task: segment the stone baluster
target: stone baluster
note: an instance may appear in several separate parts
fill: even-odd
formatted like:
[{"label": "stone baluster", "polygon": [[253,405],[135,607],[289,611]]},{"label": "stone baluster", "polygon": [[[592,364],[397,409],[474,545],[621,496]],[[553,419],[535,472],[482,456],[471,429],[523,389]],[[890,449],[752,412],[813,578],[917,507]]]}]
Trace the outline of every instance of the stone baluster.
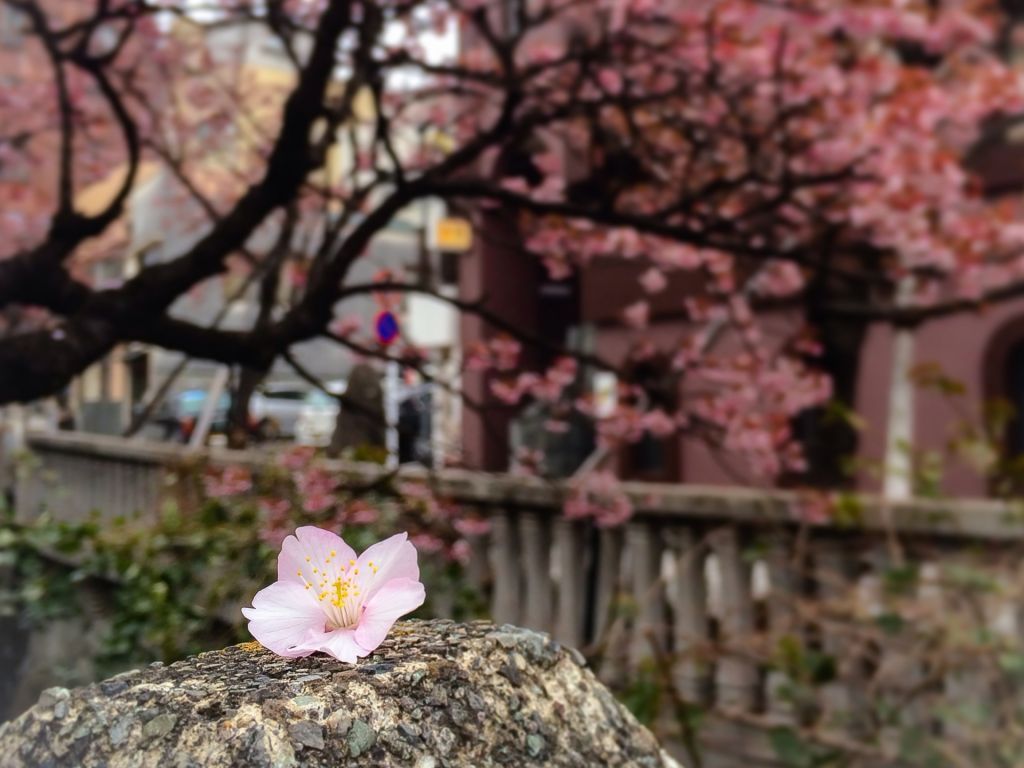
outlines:
[{"label": "stone baluster", "polygon": [[165,466],[158,464],[146,465],[145,474],[146,479],[143,500],[143,509],[152,510],[163,504],[164,496],[164,489],[169,478],[169,472]]},{"label": "stone baluster", "polygon": [[581,647],[585,641],[584,626],[585,588],[586,572],[585,529],[582,523],[561,518],[555,521],[555,539],[558,561],[558,609],[554,635],[556,639],[565,644],[575,647]]},{"label": "stone baluster", "polygon": [[630,663],[635,666],[651,658],[656,648],[664,652],[666,648],[666,618],[663,581],[661,574],[661,563],[664,544],[658,526],[650,521],[636,520],[628,524],[626,537],[631,565],[631,575],[632,596],[635,606],[635,612],[629,656]]},{"label": "stone baluster", "polygon": [[[469,551],[468,561],[465,568],[466,579],[473,589],[483,594],[491,580],[491,569],[488,556],[490,533],[473,533],[465,536]],[[486,514],[486,509],[480,511]]]},{"label": "stone baluster", "polygon": [[624,623],[621,608],[623,592],[622,576],[624,559],[624,528],[617,527],[601,529],[598,535],[598,544],[594,607],[593,640],[602,650],[598,673],[601,680],[610,685],[618,685],[624,677],[627,648],[628,627]]},{"label": "stone baluster", "polygon": [[724,652],[718,663],[716,673],[716,699],[719,706],[730,709],[751,710],[757,705],[759,680],[758,666],[751,656],[751,645],[756,629],[749,563],[744,560],[739,532],[734,526],[715,530],[709,539],[718,564],[721,581],[721,632],[724,642]]},{"label": "stone baluster", "polygon": [[856,591],[858,576],[857,542],[850,537],[843,538],[830,537],[812,540],[818,603],[817,609],[824,618],[822,629],[822,649],[836,661],[836,680],[822,686],[820,692],[823,721],[826,726],[838,727],[855,734],[863,730],[866,705],[866,686],[863,650],[853,636],[851,621],[855,619]]},{"label": "stone baluster", "polygon": [[[805,638],[800,623],[798,603],[801,595],[802,572],[796,549],[796,538],[789,530],[780,530],[771,533],[767,538],[765,562],[768,572],[769,590],[767,598],[768,638],[767,654],[771,657],[780,657],[784,643],[803,643]],[[766,683],[767,708],[773,715],[791,721],[800,716],[794,710],[794,703],[785,691],[792,689],[792,679],[788,673],[778,668],[768,672]]]},{"label": "stone baluster", "polygon": [[74,519],[81,520],[93,510],[98,510],[105,520],[109,520],[113,517],[123,514],[123,510],[115,510],[113,503],[115,480],[115,473],[111,470],[116,462],[107,462],[102,459],[71,457],[71,463],[74,473],[74,483],[65,486],[65,491],[73,494],[74,501],[69,505]]},{"label": "stone baluster", "polygon": [[705,703],[710,699],[711,665],[706,655],[710,638],[705,571],[706,547],[693,527],[678,527],[669,538],[674,558],[674,583],[671,592],[673,619],[674,683],[678,692],[689,702]]},{"label": "stone baluster", "polygon": [[529,628],[542,631],[552,630],[553,608],[553,586],[551,576],[551,519],[546,515],[535,512],[521,512],[519,520],[521,559],[525,590],[522,624]]},{"label": "stone baluster", "polygon": [[594,622],[594,640],[603,641],[615,618],[615,612],[621,586],[621,578],[623,547],[623,532],[621,528],[609,528],[601,530],[598,536],[598,567],[596,572]]},{"label": "stone baluster", "polygon": [[[978,554],[949,549],[941,553],[939,563],[925,572],[923,588],[928,590],[942,612],[944,620],[960,639],[960,648],[946,654],[943,687],[947,706],[942,715],[942,733],[959,751],[968,753],[985,739],[985,729],[996,721],[998,708],[1005,705],[986,673],[986,667],[991,668],[991,658],[978,657],[971,649],[972,643],[979,643],[978,637],[994,630],[995,607],[992,602],[993,594],[987,589],[970,584],[972,574],[979,574],[988,569],[977,561]],[[995,575],[998,571],[998,554],[990,551],[989,573]]]},{"label": "stone baluster", "polygon": [[522,592],[520,566],[519,534],[515,515],[505,510],[496,510],[491,519],[491,558],[493,574],[492,607],[492,617],[497,624],[518,624],[521,620],[521,604]]}]

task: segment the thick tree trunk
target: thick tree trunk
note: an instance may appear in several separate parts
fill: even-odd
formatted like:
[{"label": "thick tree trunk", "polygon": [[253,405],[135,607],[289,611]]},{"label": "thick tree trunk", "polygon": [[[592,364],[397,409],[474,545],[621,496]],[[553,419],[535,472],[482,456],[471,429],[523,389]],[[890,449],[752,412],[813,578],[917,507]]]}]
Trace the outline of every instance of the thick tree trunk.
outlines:
[{"label": "thick tree trunk", "polygon": [[804,432],[805,448],[808,460],[808,470],[804,481],[819,487],[848,487],[853,479],[849,471],[849,460],[857,454],[859,438],[855,427],[841,414],[855,409],[861,353],[868,326],[860,322],[827,321],[817,326],[822,334],[824,353],[820,361],[823,370],[829,374],[833,382],[833,406],[816,409],[805,417],[809,427]]},{"label": "thick tree trunk", "polygon": [[[862,349],[870,324],[863,319],[837,316],[828,312],[827,307],[834,302],[870,303],[870,288],[862,283],[853,284],[840,278],[830,277],[829,271],[836,258],[831,242],[826,242],[822,250],[822,267],[818,276],[808,284],[805,293],[807,323],[820,334],[823,355],[810,361],[830,376],[833,387],[833,404],[805,414],[798,426],[804,444],[809,468],[800,481],[817,487],[849,487],[854,479],[849,470],[849,460],[857,454],[859,438],[856,429],[842,414],[855,410]],[[869,255],[861,266],[869,272],[874,266]]]},{"label": "thick tree trunk", "polygon": [[237,383],[231,394],[231,402],[228,417],[228,443],[231,448],[242,449],[246,447],[252,434],[253,426],[250,419],[250,410],[251,400],[256,388],[265,377],[268,371],[244,367],[239,371]]}]

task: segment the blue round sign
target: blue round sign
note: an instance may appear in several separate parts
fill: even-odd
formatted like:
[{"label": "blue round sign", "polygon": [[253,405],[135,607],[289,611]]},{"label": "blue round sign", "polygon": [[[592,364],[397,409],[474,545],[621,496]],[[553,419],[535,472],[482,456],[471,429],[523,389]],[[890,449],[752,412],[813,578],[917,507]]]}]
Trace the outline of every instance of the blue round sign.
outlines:
[{"label": "blue round sign", "polygon": [[400,331],[400,326],[397,318],[391,311],[382,311],[377,316],[375,322],[375,328],[378,341],[384,345],[388,345],[394,342],[398,338]]}]

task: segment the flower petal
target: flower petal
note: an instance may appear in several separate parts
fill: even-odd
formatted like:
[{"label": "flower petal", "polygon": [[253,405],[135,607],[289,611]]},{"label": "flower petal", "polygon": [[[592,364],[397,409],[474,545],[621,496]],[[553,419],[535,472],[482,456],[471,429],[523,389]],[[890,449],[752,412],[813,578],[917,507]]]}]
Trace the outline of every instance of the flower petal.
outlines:
[{"label": "flower petal", "polygon": [[403,532],[367,548],[358,558],[356,567],[359,573],[352,573],[362,594],[364,603],[370,600],[378,590],[394,579],[409,579],[415,581],[419,579],[416,548],[408,541],[408,534]]},{"label": "flower petal", "polygon": [[279,581],[262,590],[255,595],[252,608],[243,608],[242,612],[249,620],[248,630],[260,644],[279,655],[292,658],[309,655],[312,651],[304,648],[303,643],[311,631],[322,632],[325,625],[325,615],[311,593],[301,583]]},{"label": "flower petal", "polygon": [[362,614],[354,632],[356,642],[367,652],[373,651],[383,642],[394,623],[402,616],[415,610],[425,602],[425,589],[423,584],[416,580],[407,578],[400,578],[391,580],[378,589],[371,599],[364,605]]},{"label": "flower petal", "polygon": [[318,651],[326,653],[345,663],[355,664],[359,658],[367,655],[370,651],[360,646],[356,641],[353,629],[334,629],[309,636],[301,647],[307,654]]},{"label": "flower petal", "polygon": [[278,560],[278,580],[303,584],[308,583],[312,585],[314,590],[318,590],[328,574],[336,573],[339,567],[356,559],[355,552],[337,534],[311,526],[297,528],[295,535],[285,538]]}]

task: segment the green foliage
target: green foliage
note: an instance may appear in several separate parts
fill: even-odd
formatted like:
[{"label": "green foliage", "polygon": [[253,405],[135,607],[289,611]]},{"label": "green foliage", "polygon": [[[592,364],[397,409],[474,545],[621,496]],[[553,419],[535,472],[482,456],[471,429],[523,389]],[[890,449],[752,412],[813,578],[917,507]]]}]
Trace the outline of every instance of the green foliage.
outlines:
[{"label": "green foliage", "polygon": [[665,682],[654,663],[647,662],[643,664],[635,671],[626,687],[619,693],[619,698],[641,723],[648,726],[652,726],[662,711],[665,704]]},{"label": "green foliage", "polygon": [[849,759],[837,750],[815,746],[802,737],[794,729],[787,727],[776,727],[769,731],[769,740],[776,755],[787,768],[837,768],[849,764]]},{"label": "green foliage", "polygon": [[838,526],[855,526],[860,524],[863,518],[864,511],[862,498],[857,494],[849,492],[837,492],[832,507],[832,519]]},{"label": "green foliage", "polygon": [[[457,538],[449,520],[433,519],[422,498],[402,500],[384,486],[357,495],[336,489],[336,503],[319,513],[308,513],[297,503],[271,521],[265,508],[267,488],[257,483],[254,492],[213,499],[202,491],[205,469],[192,468],[180,474],[174,491],[157,512],[129,519],[104,520],[100,510],[84,521],[69,523],[48,512],[29,522],[17,520],[9,509],[0,511],[0,565],[8,574],[0,584],[0,611],[18,615],[36,625],[98,609],[94,601],[82,600],[86,592],[97,598],[106,629],[98,662],[100,674],[154,660],[170,662],[188,655],[249,639],[240,609],[261,588],[275,580],[279,538],[301,524],[319,524],[342,532],[357,551],[400,530],[432,536],[430,552],[421,551],[420,565],[429,598],[420,615],[453,614],[457,618],[475,618],[483,614],[482,596],[464,582],[462,566],[450,555]],[[272,468],[265,479],[280,491],[299,496],[284,474]],[[363,522],[341,523],[345,509],[363,515]]]},{"label": "green foliage", "polygon": [[918,364],[909,372],[912,383],[923,390],[935,392],[947,398],[959,398],[966,394],[966,387],[962,382],[947,375],[939,363],[932,361]]},{"label": "green foliage", "polygon": [[786,635],[779,639],[775,661],[777,667],[786,673],[787,677],[796,684],[810,688],[829,682],[835,678],[836,666],[834,657],[808,646],[794,635]]},{"label": "green foliage", "polygon": [[920,583],[920,569],[917,563],[907,563],[902,565],[892,566],[883,570],[882,574],[884,587],[887,595],[892,596],[907,596],[912,594],[918,587]]}]

